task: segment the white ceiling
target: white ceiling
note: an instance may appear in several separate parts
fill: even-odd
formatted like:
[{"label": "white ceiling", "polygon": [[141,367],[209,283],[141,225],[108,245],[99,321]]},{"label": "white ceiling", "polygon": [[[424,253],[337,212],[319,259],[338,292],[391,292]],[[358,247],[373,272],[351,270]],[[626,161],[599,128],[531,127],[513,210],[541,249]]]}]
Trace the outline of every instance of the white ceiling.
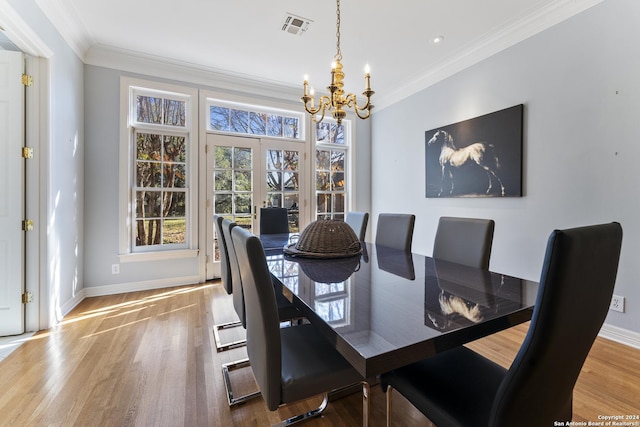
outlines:
[{"label": "white ceiling", "polygon": [[[330,81],[330,67],[336,48],[336,5],[334,0],[178,0],[35,0],[83,60],[93,50],[114,49],[161,58],[166,61],[183,63],[236,75],[250,76],[255,79],[302,87],[303,75],[308,74],[317,91],[323,91]],[[537,33],[601,1],[593,0],[398,0],[391,1],[341,0],[341,45],[347,92],[361,93],[364,88],[363,70],[366,63],[371,65],[371,86],[376,91],[374,105],[387,105]],[[306,32],[300,36],[283,32],[281,28],[287,12],[313,21]],[[430,41],[437,36],[444,36],[444,43],[434,44]]]}]

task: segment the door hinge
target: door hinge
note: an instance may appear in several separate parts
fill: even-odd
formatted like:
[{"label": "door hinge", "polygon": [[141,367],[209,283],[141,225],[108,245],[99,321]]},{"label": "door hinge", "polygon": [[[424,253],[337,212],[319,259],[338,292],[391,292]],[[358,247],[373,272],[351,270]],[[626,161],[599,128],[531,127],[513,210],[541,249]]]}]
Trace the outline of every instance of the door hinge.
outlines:
[{"label": "door hinge", "polygon": [[32,159],[33,157],[33,148],[31,147],[22,147],[22,157],[25,159]]},{"label": "door hinge", "polygon": [[33,293],[28,291],[22,294],[22,303],[24,304],[33,302]]},{"label": "door hinge", "polygon": [[34,225],[33,220],[28,219],[22,221],[22,230],[25,231],[32,231],[34,227]]},{"label": "door hinge", "polygon": [[24,86],[31,87],[33,84],[33,78],[32,76],[27,74],[23,74],[22,77],[22,83]]}]

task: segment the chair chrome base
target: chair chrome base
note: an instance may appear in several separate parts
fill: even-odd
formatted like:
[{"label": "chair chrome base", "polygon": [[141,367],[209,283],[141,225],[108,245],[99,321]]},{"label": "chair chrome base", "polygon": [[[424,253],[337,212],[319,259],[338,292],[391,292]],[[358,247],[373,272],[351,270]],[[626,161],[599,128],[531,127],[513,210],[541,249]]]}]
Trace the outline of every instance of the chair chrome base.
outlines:
[{"label": "chair chrome base", "polygon": [[224,323],[215,325],[213,330],[216,347],[217,352],[221,352],[229,350],[235,348],[246,346],[246,339],[234,341],[226,344],[222,344],[219,332],[220,330],[227,329],[235,327],[242,326],[242,324],[239,320],[237,321]]},{"label": "chair chrome base", "polygon": [[325,393],[323,396],[323,400],[318,408],[314,409],[303,414],[300,414],[290,418],[272,426],[273,427],[281,427],[290,426],[309,419],[320,416],[325,409],[328,405],[329,401],[329,393]]},{"label": "chair chrome base", "polygon": [[[324,393],[323,400],[318,408],[314,409],[303,414],[300,414],[290,418],[272,426],[273,427],[285,427],[316,417],[321,416],[324,411],[327,407],[329,402],[329,393]],[[363,403],[363,426],[367,427],[368,423],[370,407],[369,395],[370,389],[369,385],[367,381],[362,381]],[[348,386],[337,391],[349,389],[352,386]]]},{"label": "chair chrome base", "polygon": [[260,390],[258,391],[241,396],[237,397],[234,397],[229,372],[233,370],[245,367],[250,366],[250,362],[248,358],[224,364],[222,366],[223,373],[229,406],[237,405],[245,402],[256,397],[261,396]]}]

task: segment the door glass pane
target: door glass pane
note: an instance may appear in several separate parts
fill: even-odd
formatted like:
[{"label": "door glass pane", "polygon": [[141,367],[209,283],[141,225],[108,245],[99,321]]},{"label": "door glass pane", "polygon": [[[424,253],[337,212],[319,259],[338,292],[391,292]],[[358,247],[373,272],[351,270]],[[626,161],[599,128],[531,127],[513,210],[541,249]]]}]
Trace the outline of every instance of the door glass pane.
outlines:
[{"label": "door glass pane", "polygon": [[299,175],[298,173],[286,172],[283,175],[283,189],[286,191],[299,191],[299,178],[298,180]]},{"label": "door glass pane", "polygon": [[283,170],[297,171],[298,169],[299,156],[299,152],[297,151],[284,151],[284,159],[285,163],[283,167],[285,169]]},{"label": "door glass pane", "polygon": [[[253,181],[253,148],[226,146],[214,146],[213,173],[213,213],[223,216],[243,227],[252,230],[253,208],[254,204],[253,195],[254,186]],[[215,259],[219,260],[217,237],[215,235],[213,251]]]},{"label": "door glass pane", "polygon": [[282,150],[267,150],[267,170],[280,170],[282,166]]},{"label": "door glass pane", "polygon": [[216,194],[214,197],[215,202],[214,203],[214,209],[217,214],[225,216],[230,216],[232,212],[232,194]]},{"label": "door glass pane", "polygon": [[215,146],[215,150],[214,163],[214,167],[217,169],[227,168],[231,168],[232,164],[232,157],[233,151],[232,147]]},{"label": "door glass pane", "polygon": [[251,202],[252,198],[251,194],[236,194],[234,198],[235,199],[234,208],[234,214],[251,214],[251,207],[252,203]]},{"label": "door glass pane", "polygon": [[235,191],[251,191],[253,186],[252,179],[252,171],[239,171],[234,174],[235,178],[234,187]]},{"label": "door glass pane", "polygon": [[214,171],[214,191],[218,192],[219,191],[230,191],[232,188],[232,171],[228,170],[224,170],[220,171]]},{"label": "door glass pane", "polygon": [[235,162],[233,167],[236,169],[252,169],[253,165],[252,158],[252,149],[248,148],[234,148],[234,162]]},{"label": "door glass pane", "polygon": [[269,192],[278,191],[282,189],[282,173],[275,171],[268,171],[267,174],[267,191]]},{"label": "door glass pane", "polygon": [[289,211],[289,228],[291,232],[299,232],[299,194],[300,190],[299,181],[299,151],[291,150],[266,149],[266,170],[265,183],[267,190],[267,206],[280,207],[286,207]]}]

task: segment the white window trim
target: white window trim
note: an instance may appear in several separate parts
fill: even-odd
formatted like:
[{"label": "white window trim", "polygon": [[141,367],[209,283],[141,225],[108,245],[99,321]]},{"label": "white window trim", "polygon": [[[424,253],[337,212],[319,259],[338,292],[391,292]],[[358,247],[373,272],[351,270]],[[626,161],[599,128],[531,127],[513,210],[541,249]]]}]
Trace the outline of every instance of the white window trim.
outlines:
[{"label": "white window trim", "polygon": [[[126,77],[121,77],[120,84],[120,134],[119,167],[119,254],[120,262],[137,262],[166,259],[189,258],[198,256],[198,183],[199,118],[198,103],[198,89]],[[131,166],[133,158],[133,149],[131,145],[132,131],[132,113],[130,92],[134,87],[165,92],[170,92],[187,96],[187,126],[189,126],[188,171],[189,193],[188,206],[187,249],[177,249],[172,248],[147,252],[132,252],[132,214],[133,204],[132,195],[133,171]]]},{"label": "white window trim", "polygon": [[[310,134],[312,150],[310,155],[311,161],[310,170],[311,168],[312,196],[312,211],[311,209],[312,220],[316,219],[318,215],[317,209],[316,168],[315,164],[316,160],[316,149],[328,150],[338,148],[346,151],[345,173],[345,177],[347,184],[344,191],[345,195],[345,214],[350,211],[355,200],[355,187],[353,183],[355,176],[355,162],[354,155],[355,151],[354,146],[356,140],[355,129],[356,128],[355,121],[358,118],[353,114],[348,113],[347,118],[343,120],[343,126],[345,126],[344,135],[350,139],[343,145],[331,143],[316,142],[316,123],[310,121]],[[323,120],[331,123],[337,123],[334,119],[325,117]]]},{"label": "white window trim", "polygon": [[[259,103],[257,99],[253,103],[243,102],[231,101],[222,97],[207,97],[205,109],[206,127],[206,132],[211,133],[222,134],[226,135],[251,137],[293,141],[296,142],[304,142],[306,139],[306,134],[304,130],[306,124],[305,115],[290,108],[276,107],[272,106],[271,103]],[[229,108],[247,111],[252,111],[262,113],[279,115],[284,116],[297,117],[300,125],[300,134],[298,138],[283,137],[239,132],[223,131],[211,128],[209,117],[209,113],[211,106],[219,106],[225,108]]]}]

